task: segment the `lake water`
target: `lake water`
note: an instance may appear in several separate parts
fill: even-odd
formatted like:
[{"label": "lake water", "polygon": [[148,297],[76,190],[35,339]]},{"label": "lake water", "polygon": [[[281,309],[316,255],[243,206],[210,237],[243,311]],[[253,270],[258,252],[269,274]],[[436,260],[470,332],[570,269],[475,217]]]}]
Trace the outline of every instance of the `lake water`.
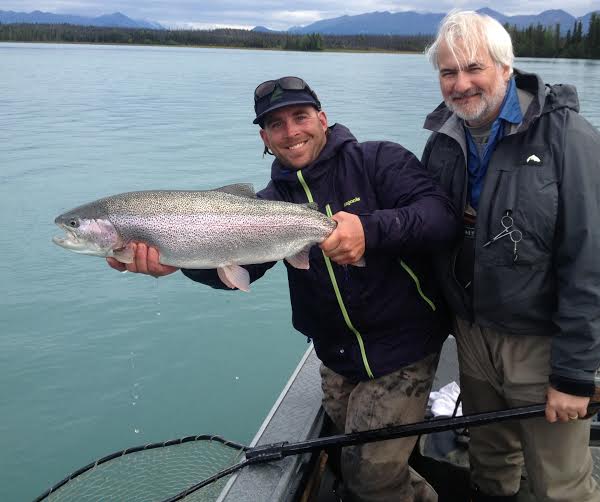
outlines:
[{"label": "lake water", "polygon": [[[29,500],[71,472],[97,458],[126,447],[194,434],[215,433],[244,443],[250,441],[307,346],[305,338],[291,328],[288,290],[283,265],[276,266],[247,293],[214,291],[176,274],[160,279],[114,272],[102,259],[74,255],[52,244],[51,237],[61,232],[53,225],[54,216],[79,204],[122,191],[160,188],[205,189],[237,182],[250,182],[260,189],[269,180],[270,158],[263,159],[257,127],[253,126],[252,91],[263,80],[289,74],[303,76],[318,93],[331,121],[348,125],[360,140],[383,139],[398,141],[419,155],[429,134],[421,129],[425,114],[440,102],[435,74],[421,55],[304,53],[213,49],[23,44],[0,44],[0,246],[2,250],[0,316],[0,501]],[[600,127],[600,62],[522,59],[515,66],[542,74],[548,82],[568,82],[578,85],[583,115]]]}]

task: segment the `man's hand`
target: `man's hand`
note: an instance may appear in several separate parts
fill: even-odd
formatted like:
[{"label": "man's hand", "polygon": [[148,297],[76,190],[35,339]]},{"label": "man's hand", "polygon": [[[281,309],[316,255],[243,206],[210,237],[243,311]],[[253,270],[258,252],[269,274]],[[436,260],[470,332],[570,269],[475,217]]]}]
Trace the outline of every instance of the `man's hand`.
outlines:
[{"label": "man's hand", "polygon": [[140,273],[157,277],[168,275],[178,270],[178,268],[166,265],[159,264],[159,253],[156,248],[150,247],[143,243],[132,243],[128,245],[134,252],[134,261],[127,264],[120,262],[114,258],[108,256],[107,261],[110,267],[122,272],[127,271],[135,273]]},{"label": "man's hand", "polygon": [[363,227],[359,217],[353,214],[341,211],[331,217],[337,222],[337,227],[320,246],[326,256],[335,262],[341,265],[346,265],[356,263],[363,257],[365,250],[365,239]]},{"label": "man's hand", "polygon": [[571,395],[561,392],[549,386],[547,391],[546,416],[548,422],[553,423],[557,421],[566,422],[570,420],[574,420],[585,417],[587,413],[587,407],[591,398]]}]

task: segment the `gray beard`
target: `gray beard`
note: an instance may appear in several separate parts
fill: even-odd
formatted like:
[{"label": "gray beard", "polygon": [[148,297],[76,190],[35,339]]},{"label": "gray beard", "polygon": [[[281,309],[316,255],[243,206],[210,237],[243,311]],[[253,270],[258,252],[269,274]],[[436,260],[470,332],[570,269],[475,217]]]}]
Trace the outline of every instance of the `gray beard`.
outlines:
[{"label": "gray beard", "polygon": [[[449,110],[456,114],[458,117],[472,125],[482,125],[489,122],[496,117],[491,115],[498,110],[505,96],[508,85],[504,80],[501,80],[495,93],[491,94],[480,93],[480,102],[475,108],[468,111],[453,105],[452,98],[460,97],[465,95],[469,95],[469,92],[458,95],[454,94],[444,101]],[[476,92],[482,92],[477,89]]]}]

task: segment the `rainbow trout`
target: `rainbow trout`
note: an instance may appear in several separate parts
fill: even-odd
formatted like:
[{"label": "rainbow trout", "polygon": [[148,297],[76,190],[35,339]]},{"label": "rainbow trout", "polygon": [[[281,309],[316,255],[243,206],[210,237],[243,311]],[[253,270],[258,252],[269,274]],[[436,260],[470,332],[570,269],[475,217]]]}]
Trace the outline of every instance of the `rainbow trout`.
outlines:
[{"label": "rainbow trout", "polygon": [[314,244],[322,242],[336,228],[336,222],[319,212],[314,204],[298,204],[258,199],[251,185],[237,184],[212,190],[198,191],[163,190],[130,192],[106,197],[78,207],[58,216],[54,222],[65,231],[66,236],[52,238],[56,244],[74,252],[104,257],[113,257],[124,263],[133,262],[133,251],[126,245],[133,241],[142,242],[159,249],[161,264],[190,269],[217,269],[220,279],[229,287],[249,291],[249,274],[241,265],[262,263],[284,259],[294,268],[309,269],[308,251]]}]

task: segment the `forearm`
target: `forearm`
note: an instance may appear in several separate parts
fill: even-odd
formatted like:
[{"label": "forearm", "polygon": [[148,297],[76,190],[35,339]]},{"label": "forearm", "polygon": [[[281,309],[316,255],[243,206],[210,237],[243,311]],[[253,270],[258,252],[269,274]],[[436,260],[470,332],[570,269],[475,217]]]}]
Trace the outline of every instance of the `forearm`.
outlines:
[{"label": "forearm", "polygon": [[449,200],[444,195],[432,193],[414,202],[406,207],[394,209],[379,210],[367,215],[359,215],[365,232],[366,249],[375,249],[388,250],[400,253],[411,253],[427,251],[435,252],[437,248],[450,245],[456,239],[460,223],[458,218]]},{"label": "forearm", "polygon": [[600,251],[600,222],[598,212],[600,185],[597,173],[600,168],[600,137],[597,132],[575,115],[571,115],[572,126],[568,127],[559,176],[559,199],[555,238],[556,246],[554,258],[557,290],[557,310],[553,320],[560,331],[553,341],[551,365],[552,365],[551,383],[558,390],[575,395],[590,396],[593,392],[593,382],[596,370],[600,364],[600,316],[597,309],[600,304],[600,266],[597,261]]}]

